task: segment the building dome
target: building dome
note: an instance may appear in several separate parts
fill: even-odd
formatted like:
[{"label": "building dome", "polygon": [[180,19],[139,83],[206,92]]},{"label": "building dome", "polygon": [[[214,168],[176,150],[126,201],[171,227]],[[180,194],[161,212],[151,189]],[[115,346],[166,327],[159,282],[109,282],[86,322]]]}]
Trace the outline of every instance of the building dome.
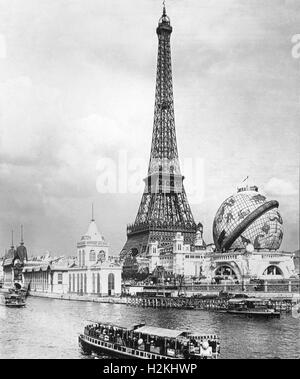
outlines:
[{"label": "building dome", "polygon": [[283,236],[283,221],[278,209],[279,203],[274,200],[268,201],[265,196],[259,194],[257,186],[247,187],[239,188],[237,194],[230,197],[223,202],[216,215],[213,224],[213,235],[215,244],[218,250],[226,250],[243,249],[249,244],[253,245],[255,249],[259,249],[276,250],[280,248]]},{"label": "building dome", "polygon": [[16,258],[20,260],[23,264],[23,262],[28,260],[27,251],[27,250],[23,243],[21,243],[20,247],[19,245],[16,251]]},{"label": "building dome", "polygon": [[97,225],[94,219],[90,222],[90,224],[87,231],[84,236],[82,236],[81,240],[86,240],[98,242],[105,242],[105,240],[103,236],[99,233]]}]

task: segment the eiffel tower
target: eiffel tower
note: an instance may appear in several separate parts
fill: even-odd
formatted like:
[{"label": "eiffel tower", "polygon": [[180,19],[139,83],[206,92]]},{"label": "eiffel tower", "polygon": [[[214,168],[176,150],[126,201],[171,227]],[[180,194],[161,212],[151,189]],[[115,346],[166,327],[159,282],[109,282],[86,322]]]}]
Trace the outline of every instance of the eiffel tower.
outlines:
[{"label": "eiffel tower", "polygon": [[162,17],[161,17],[156,31],[158,36],[158,53],[154,121],[151,152],[147,178],[145,180],[145,188],[135,222],[127,227],[127,241],[120,254],[121,258],[132,256],[142,256],[146,254],[148,243],[158,241],[160,247],[169,245],[178,231],[183,234],[185,243],[193,244],[197,228],[187,198],[183,184],[184,178],[181,174],[178,155],[175,126],[172,75],[170,40],[172,28],[164,3]]}]

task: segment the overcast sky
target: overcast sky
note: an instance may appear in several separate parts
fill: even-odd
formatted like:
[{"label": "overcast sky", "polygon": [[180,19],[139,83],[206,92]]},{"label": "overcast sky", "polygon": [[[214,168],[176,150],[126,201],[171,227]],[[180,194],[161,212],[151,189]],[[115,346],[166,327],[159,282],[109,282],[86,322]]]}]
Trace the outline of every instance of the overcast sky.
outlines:
[{"label": "overcast sky", "polygon": [[[10,229],[14,228],[19,243],[19,224],[24,223],[26,244],[30,254],[44,254],[47,249],[55,255],[76,253],[76,243],[87,229],[91,214],[91,203],[95,202],[95,217],[100,230],[111,244],[111,253],[118,254],[126,239],[126,224],[134,221],[141,197],[134,186],[125,187],[124,176],[117,175],[117,193],[104,194],[100,187],[104,163],[110,163],[108,174],[123,172],[128,157],[128,171],[141,159],[142,168],[129,176],[129,180],[146,177],[152,133],[157,47],[156,26],[162,10],[162,0],[0,0],[0,255],[10,246]],[[182,168],[186,187],[196,221],[203,222],[206,242],[212,242],[212,223],[216,212],[223,200],[236,191],[236,187],[247,176],[271,199],[278,199],[284,222],[285,233],[282,249],[293,250],[298,249],[299,219],[299,89],[300,59],[292,58],[292,36],[300,33],[300,0],[168,0],[167,9],[173,27],[172,54],[176,125],[180,160],[192,162],[193,168]]]}]

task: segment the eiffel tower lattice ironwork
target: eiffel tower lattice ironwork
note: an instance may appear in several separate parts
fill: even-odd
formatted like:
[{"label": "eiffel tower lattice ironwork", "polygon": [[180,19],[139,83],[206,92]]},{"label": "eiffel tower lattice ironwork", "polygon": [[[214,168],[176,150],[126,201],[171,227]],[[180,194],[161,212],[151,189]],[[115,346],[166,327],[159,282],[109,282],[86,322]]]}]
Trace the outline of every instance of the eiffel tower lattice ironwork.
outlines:
[{"label": "eiffel tower lattice ironwork", "polygon": [[146,253],[148,243],[158,241],[159,246],[165,246],[171,243],[177,231],[183,233],[185,243],[193,244],[197,227],[191,211],[183,184],[184,178],[181,174],[178,155],[175,126],[173,92],[170,38],[172,31],[172,27],[164,5],[162,16],[157,27],[158,42],[158,53],[156,87],[154,121],[151,152],[147,178],[145,180],[145,188],[135,222],[127,227],[127,241],[121,253],[121,258],[131,255],[142,255]]}]

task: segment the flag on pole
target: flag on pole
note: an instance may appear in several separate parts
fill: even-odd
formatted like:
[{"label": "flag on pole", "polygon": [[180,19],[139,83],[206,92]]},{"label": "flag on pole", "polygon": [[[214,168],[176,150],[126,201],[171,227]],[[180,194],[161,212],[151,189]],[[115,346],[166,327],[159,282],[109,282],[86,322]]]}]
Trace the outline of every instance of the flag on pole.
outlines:
[{"label": "flag on pole", "polygon": [[246,181],[249,177],[248,175],[243,181],[242,183]]}]

